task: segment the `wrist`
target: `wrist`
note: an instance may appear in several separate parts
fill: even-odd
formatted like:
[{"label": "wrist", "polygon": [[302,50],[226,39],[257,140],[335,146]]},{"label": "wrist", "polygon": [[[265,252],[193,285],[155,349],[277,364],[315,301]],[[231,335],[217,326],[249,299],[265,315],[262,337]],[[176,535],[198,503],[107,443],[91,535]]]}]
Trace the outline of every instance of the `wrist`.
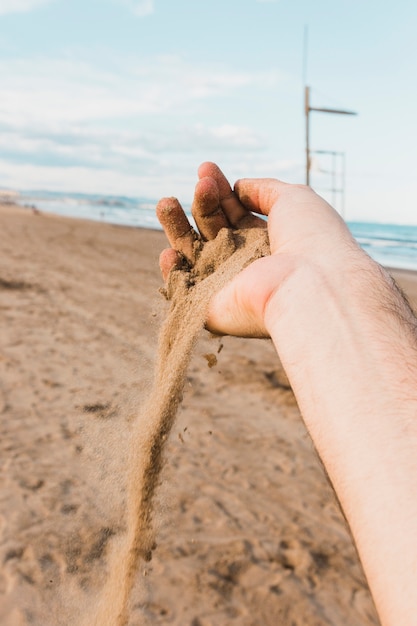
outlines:
[{"label": "wrist", "polygon": [[338,258],[330,265],[298,263],[279,288],[271,295],[265,308],[265,327],[272,339],[301,406],[309,403],[314,406],[317,395],[327,397],[328,388],[333,388],[335,403],[346,407],[352,415],[356,414],[355,396],[367,395],[377,404],[395,404],[399,398],[415,389],[417,370],[415,351],[417,340],[417,321],[407,302],[386,271],[359,249],[342,262]]},{"label": "wrist", "polygon": [[294,259],[291,267],[278,287],[272,292],[265,306],[264,313],[265,328],[272,339],[285,367],[288,361],[289,369],[304,370],[321,359],[331,363],[337,360],[339,351],[349,349],[357,343],[357,350],[365,348],[365,343],[369,343],[369,335],[375,334],[375,317],[391,288],[382,268],[357,246],[339,254],[323,254],[323,259],[331,259],[331,263],[319,259],[314,262],[303,258]]},{"label": "wrist", "polygon": [[[324,313],[332,301],[343,301],[347,307],[350,299],[356,292],[359,298],[362,290],[367,290],[367,284],[380,280],[381,268],[365,253],[356,244],[343,251],[323,251],[319,258],[307,258],[303,255],[295,256],[285,261],[286,272],[280,272],[280,281],[272,291],[264,307],[264,324],[271,337],[287,324],[292,327],[298,318],[311,318],[316,310],[320,310]],[[277,254],[276,262],[279,266],[282,262]]]}]

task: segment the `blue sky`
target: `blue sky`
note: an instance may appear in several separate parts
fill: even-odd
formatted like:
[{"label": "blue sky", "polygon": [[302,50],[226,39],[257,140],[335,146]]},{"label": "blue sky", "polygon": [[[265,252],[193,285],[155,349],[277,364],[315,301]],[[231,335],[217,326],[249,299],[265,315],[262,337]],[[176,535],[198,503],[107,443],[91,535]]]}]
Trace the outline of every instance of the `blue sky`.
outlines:
[{"label": "blue sky", "polygon": [[[172,194],[189,203],[199,162],[214,159],[233,181],[242,176],[273,176],[292,182],[304,182],[303,51],[304,26],[308,25],[307,79],[312,91],[312,105],[356,110],[358,117],[311,113],[311,149],[344,152],[346,156],[346,218],[353,219],[417,223],[417,3],[413,0],[386,1],[364,0],[112,0],[0,0],[0,186],[18,189],[42,189],[120,194],[156,198]],[[320,192],[331,185],[330,175],[319,171],[332,169],[329,155],[313,159],[312,185]]]}]

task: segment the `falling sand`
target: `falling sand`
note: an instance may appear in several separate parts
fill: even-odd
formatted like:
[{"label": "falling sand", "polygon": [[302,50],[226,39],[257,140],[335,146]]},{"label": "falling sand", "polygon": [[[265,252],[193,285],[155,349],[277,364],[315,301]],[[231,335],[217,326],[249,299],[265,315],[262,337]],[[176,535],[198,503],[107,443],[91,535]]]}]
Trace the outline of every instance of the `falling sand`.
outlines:
[{"label": "falling sand", "polygon": [[171,272],[166,294],[171,303],[170,310],[160,332],[158,359],[151,393],[135,424],[129,456],[127,504],[127,531],[114,547],[109,566],[110,570],[99,604],[94,610],[95,616],[88,621],[89,626],[125,626],[129,620],[129,599],[141,562],[150,560],[155,546],[154,516],[153,503],[162,468],[164,447],[174,422],[178,407],[181,401],[186,371],[195,342],[206,321],[208,305],[211,297],[253,260],[270,254],[266,229],[259,228],[235,231],[222,228],[215,240],[204,243],[196,240],[194,264]]}]

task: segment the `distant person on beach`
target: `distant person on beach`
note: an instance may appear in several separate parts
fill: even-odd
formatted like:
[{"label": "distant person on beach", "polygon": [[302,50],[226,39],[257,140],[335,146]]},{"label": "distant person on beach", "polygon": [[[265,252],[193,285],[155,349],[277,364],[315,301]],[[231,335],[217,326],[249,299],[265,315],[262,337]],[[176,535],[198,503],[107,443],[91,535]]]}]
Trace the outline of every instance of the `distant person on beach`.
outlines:
[{"label": "distant person on beach", "polygon": [[[232,189],[219,168],[210,162],[200,166],[192,211],[203,240],[213,239],[221,228],[268,227],[271,255],[254,261],[211,299],[206,327],[214,333],[250,337],[271,337],[290,381],[306,425],[331,480],[352,531],[382,623],[386,626],[409,626],[417,624],[417,321],[408,303],[390,276],[357,245],[344,222],[334,210],[308,187],[287,184],[274,179],[241,179]],[[171,246],[161,254],[160,263],[164,279],[185,257],[190,259],[195,235],[178,201],[163,199],[158,214]],[[267,223],[255,214],[268,216]]]}]

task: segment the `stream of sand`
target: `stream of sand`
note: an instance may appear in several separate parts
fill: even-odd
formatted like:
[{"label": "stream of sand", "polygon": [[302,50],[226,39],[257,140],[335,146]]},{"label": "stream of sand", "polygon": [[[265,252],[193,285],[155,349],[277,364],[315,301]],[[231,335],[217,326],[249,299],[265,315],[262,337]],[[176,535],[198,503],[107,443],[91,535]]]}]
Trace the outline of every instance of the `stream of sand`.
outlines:
[{"label": "stream of sand", "polygon": [[266,229],[256,228],[238,231],[222,228],[215,240],[196,246],[195,258],[191,267],[172,271],[166,290],[167,297],[171,302],[169,312],[160,332],[158,356],[152,389],[134,426],[129,454],[126,532],[113,547],[109,562],[109,574],[98,605],[94,609],[94,618],[89,617],[88,626],[127,626],[129,619],[129,600],[142,561],[150,561],[155,546],[154,515],[154,496],[159,483],[163,460],[164,447],[175,420],[178,407],[182,399],[185,376],[193,348],[206,320],[210,298],[247,265],[256,259],[269,254],[269,248]]}]

